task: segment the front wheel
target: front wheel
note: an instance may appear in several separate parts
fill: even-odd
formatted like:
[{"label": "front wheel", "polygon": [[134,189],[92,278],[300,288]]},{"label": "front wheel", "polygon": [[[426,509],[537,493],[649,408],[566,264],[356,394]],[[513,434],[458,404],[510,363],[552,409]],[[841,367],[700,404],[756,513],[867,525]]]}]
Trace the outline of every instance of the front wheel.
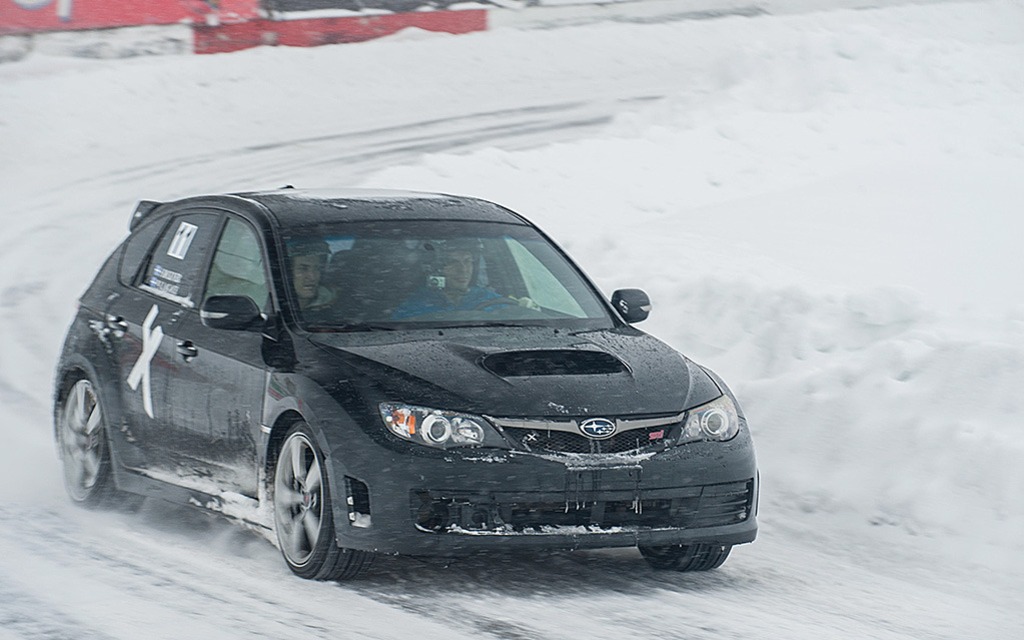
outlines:
[{"label": "front wheel", "polygon": [[639,547],[639,551],[651,567],[658,570],[672,570],[684,572],[701,571],[708,571],[719,567],[725,562],[731,551],[732,546],[704,544],[666,546],[654,547]]},{"label": "front wheel", "polygon": [[285,560],[291,570],[302,578],[320,580],[340,580],[353,578],[369,566],[373,556],[368,552],[342,548],[336,544],[331,497],[328,484],[328,471],[312,430],[306,423],[301,422],[292,427],[280,448],[276,461],[273,502],[277,540]]}]

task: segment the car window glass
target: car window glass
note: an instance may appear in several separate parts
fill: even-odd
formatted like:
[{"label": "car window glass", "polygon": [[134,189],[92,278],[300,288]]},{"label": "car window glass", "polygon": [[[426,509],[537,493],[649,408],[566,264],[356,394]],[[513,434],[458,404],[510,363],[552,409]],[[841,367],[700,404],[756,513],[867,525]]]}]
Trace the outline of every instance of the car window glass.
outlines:
[{"label": "car window glass", "polygon": [[131,285],[141,266],[158,235],[167,221],[163,219],[146,224],[136,229],[126,241],[120,264],[119,277],[122,283]]},{"label": "car window glass", "polygon": [[163,233],[150,258],[139,285],[141,289],[190,308],[196,306],[193,297],[198,287],[198,281],[211,245],[219,225],[220,215],[211,213],[193,213],[174,218]]},{"label": "car window glass", "polygon": [[236,295],[249,297],[259,306],[265,310],[269,299],[269,293],[261,248],[255,231],[245,223],[232,218],[228,220],[213,259],[207,281],[205,293],[206,297],[217,295]]},{"label": "car window glass", "polygon": [[371,325],[392,327],[459,326],[496,324],[539,325],[580,329],[609,326],[609,318],[597,293],[551,243],[527,225],[445,220],[382,221],[342,223],[290,230],[284,234],[286,289],[303,325],[318,331]]},{"label": "car window glass", "polygon": [[531,242],[524,243],[512,238],[507,238],[506,241],[526,287],[526,295],[542,307],[546,307],[573,317],[586,317],[586,313],[566,287],[552,272],[528,247]]}]

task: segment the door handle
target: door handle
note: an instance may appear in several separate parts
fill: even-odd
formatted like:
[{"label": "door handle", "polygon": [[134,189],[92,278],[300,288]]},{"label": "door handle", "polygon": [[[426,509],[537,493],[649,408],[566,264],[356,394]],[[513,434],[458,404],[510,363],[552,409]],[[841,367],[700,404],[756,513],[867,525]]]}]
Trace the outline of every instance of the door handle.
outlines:
[{"label": "door handle", "polygon": [[105,323],[106,327],[114,337],[119,338],[123,337],[128,330],[128,325],[126,320],[122,316],[111,314],[105,314]]},{"label": "door handle", "polygon": [[177,342],[176,349],[177,351],[183,358],[187,362],[198,356],[199,350],[191,341],[186,340]]}]

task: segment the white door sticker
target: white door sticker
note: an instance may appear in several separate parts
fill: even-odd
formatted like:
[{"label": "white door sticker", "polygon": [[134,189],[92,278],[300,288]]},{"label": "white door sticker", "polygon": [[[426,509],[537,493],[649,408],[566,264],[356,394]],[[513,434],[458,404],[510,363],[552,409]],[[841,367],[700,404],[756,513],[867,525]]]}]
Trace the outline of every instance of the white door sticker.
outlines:
[{"label": "white door sticker", "polygon": [[153,305],[142,326],[142,350],[137,361],[127,377],[127,383],[133,391],[137,389],[141,380],[142,388],[144,409],[150,418],[154,417],[151,391],[150,374],[150,363],[158,350],[163,338],[162,327],[151,328],[159,310],[157,305]]},{"label": "white door sticker", "polygon": [[179,226],[166,254],[180,260],[184,259],[194,238],[198,227],[195,225],[182,221]]}]

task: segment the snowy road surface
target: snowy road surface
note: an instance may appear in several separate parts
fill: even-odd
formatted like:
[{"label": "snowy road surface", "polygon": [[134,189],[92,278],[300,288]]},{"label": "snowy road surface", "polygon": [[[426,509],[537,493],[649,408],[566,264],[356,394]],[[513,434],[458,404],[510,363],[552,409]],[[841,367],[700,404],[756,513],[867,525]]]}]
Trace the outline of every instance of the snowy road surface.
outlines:
[{"label": "snowy road surface", "polygon": [[[991,1],[653,24],[606,24],[536,31],[503,30],[457,37],[408,32],[377,42],[306,50],[262,49],[221,56],[94,61],[35,56],[0,68],[0,399],[6,427],[0,454],[0,640],[11,638],[740,638],[1017,639],[1024,628],[1024,346],[1024,218],[1018,214],[1024,195],[1024,11],[1019,2]],[[135,201],[285,185],[354,185],[445,190],[491,198],[523,212],[577,257],[605,291],[637,285],[651,292],[656,309],[643,327],[729,379],[747,409],[763,473],[759,540],[737,548],[723,568],[703,576],[653,572],[633,550],[437,559],[381,558],[363,580],[342,585],[299,581],[262,537],[196,510],[150,501],[136,514],[79,511],[64,497],[50,432],[49,399],[53,363],[76,298],[121,236]]]},{"label": "snowy road surface", "polygon": [[720,571],[700,576],[649,571],[635,550],[463,559],[452,561],[384,558],[357,584],[314,584],[291,577],[274,548],[253,534],[189,510],[151,504],[133,516],[82,513],[57,506],[5,508],[0,512],[0,543],[7,552],[0,561],[0,620],[12,637],[47,638],[317,637],[386,638],[426,637],[571,638],[738,638],[742,637],[933,638],[1010,638],[1016,594],[964,588],[982,576],[947,566],[959,560],[883,535],[873,535],[880,548],[872,548],[868,540],[821,535],[768,518],[758,544],[739,549]]}]

